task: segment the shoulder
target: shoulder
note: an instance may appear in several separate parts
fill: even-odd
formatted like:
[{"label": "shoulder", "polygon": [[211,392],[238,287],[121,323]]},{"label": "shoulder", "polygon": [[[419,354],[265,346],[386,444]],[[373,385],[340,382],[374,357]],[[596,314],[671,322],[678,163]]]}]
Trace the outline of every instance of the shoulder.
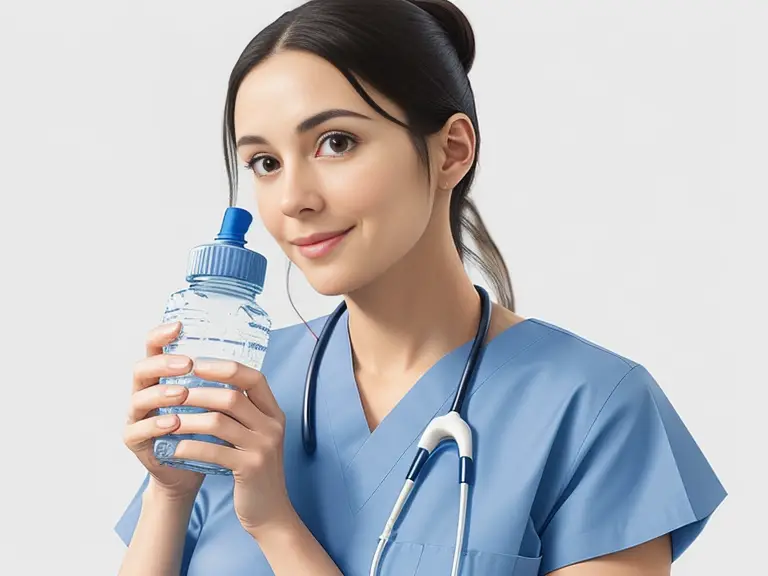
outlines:
[{"label": "shoulder", "polygon": [[507,334],[500,334],[498,348],[491,350],[491,357],[501,364],[493,379],[505,381],[527,380],[544,398],[548,398],[550,402],[559,403],[572,399],[592,405],[594,410],[600,407],[622,381],[629,379],[629,386],[640,386],[651,376],[639,362],[571,330],[537,318],[528,318],[523,322],[512,327]]},{"label": "shoulder", "polygon": [[488,365],[476,384],[471,402],[492,420],[503,420],[511,438],[523,433],[526,437],[542,439],[542,448],[548,446],[566,460],[572,459],[590,433],[596,433],[602,424],[618,418],[628,422],[653,417],[657,405],[668,406],[668,402],[654,378],[642,364],[616,351],[599,344],[573,331],[539,319],[528,319],[500,336],[495,347],[489,347]]},{"label": "shoulder", "polygon": [[550,335],[542,352],[549,360],[555,391],[560,394],[560,398],[567,399],[576,414],[582,412],[585,425],[592,426],[599,415],[604,418],[610,418],[611,411],[620,411],[624,416],[650,410],[647,403],[668,402],[659,384],[646,366],[639,361],[587,338],[571,330],[540,320],[536,320]]},{"label": "shoulder", "polygon": [[545,320],[533,318],[528,320],[538,325],[542,333],[546,335],[547,354],[553,354],[553,359],[574,368],[578,367],[584,370],[614,370],[620,372],[624,372],[638,365],[636,361],[602,344],[588,338],[579,333]]},{"label": "shoulder", "polygon": [[673,533],[673,558],[677,558],[699,534],[709,516],[727,494],[702,451],[657,381],[643,364],[561,327],[534,319],[535,324],[546,336],[540,339],[525,362],[535,405],[530,407],[527,417],[532,438],[538,438],[542,466],[533,513],[541,538],[543,552],[542,571],[546,573],[567,565],[638,545],[661,535]]}]

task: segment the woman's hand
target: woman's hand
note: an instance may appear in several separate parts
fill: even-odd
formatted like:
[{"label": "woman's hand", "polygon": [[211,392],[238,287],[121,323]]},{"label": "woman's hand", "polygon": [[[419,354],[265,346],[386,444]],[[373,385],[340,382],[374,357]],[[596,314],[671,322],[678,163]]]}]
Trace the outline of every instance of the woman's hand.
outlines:
[{"label": "woman's hand", "polygon": [[262,374],[240,363],[221,360],[197,360],[194,365],[193,372],[202,379],[236,386],[236,390],[208,387],[191,388],[182,404],[209,409],[208,413],[180,414],[180,425],[174,431],[179,434],[210,434],[233,445],[229,447],[207,442],[186,439],[179,442],[172,456],[182,458],[216,464],[232,470],[234,479],[234,507],[239,520],[245,529],[258,539],[257,533],[286,527],[296,522],[296,515],[289,498],[285,483],[283,456],[285,417]]},{"label": "woman's hand", "polygon": [[177,415],[148,416],[151,412],[158,408],[182,404],[188,393],[187,387],[158,385],[159,378],[186,375],[193,365],[190,359],[183,356],[163,354],[163,347],[173,341],[179,335],[180,323],[173,323],[160,326],[150,331],[146,341],[146,358],[136,363],[133,376],[133,391],[127,424],[124,431],[124,442],[143,464],[151,476],[151,488],[157,488],[165,496],[172,498],[194,498],[202,483],[203,478],[202,474],[161,465],[155,458],[153,452],[153,442],[154,438],[178,431],[179,419]]}]

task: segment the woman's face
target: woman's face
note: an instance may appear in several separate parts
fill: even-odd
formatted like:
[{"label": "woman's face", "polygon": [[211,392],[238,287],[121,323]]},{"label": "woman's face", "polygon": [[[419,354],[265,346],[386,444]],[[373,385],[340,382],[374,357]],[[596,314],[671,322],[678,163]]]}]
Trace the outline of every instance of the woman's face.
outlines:
[{"label": "woman's face", "polygon": [[[237,93],[234,117],[239,160],[252,171],[259,212],[265,226],[291,261],[301,269],[314,289],[325,295],[349,293],[371,282],[401,260],[423,236],[432,215],[435,183],[429,186],[426,169],[421,163],[407,131],[372,110],[337,69],[323,59],[307,53],[288,51],[273,55],[249,72]],[[371,97],[391,115],[405,122],[403,112],[370,87],[364,85]]]}]

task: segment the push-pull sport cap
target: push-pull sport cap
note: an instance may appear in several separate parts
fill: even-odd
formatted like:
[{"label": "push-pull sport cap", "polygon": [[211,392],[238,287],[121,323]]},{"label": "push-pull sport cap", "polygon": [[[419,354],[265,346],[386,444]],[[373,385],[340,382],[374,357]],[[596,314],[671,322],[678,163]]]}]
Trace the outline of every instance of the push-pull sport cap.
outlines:
[{"label": "push-pull sport cap", "polygon": [[247,282],[255,286],[258,293],[262,291],[266,273],[267,258],[257,252],[245,248],[245,236],[253,219],[252,215],[245,209],[237,207],[229,207],[225,212],[220,230],[213,243],[196,247],[190,253],[187,274],[187,282],[206,277],[214,277],[229,278]]}]

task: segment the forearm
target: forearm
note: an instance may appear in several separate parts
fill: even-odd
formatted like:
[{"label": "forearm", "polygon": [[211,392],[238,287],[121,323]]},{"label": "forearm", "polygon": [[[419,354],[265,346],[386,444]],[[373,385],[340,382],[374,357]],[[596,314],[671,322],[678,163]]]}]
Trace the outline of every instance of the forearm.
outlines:
[{"label": "forearm", "polygon": [[149,574],[160,576],[179,576],[181,567],[181,559],[190,516],[195,498],[174,499],[157,492],[151,482],[142,496],[142,507],[137,525],[122,564],[119,576],[145,576]]},{"label": "forearm", "polygon": [[276,576],[291,576],[297,574],[312,574],[316,576],[344,576],[334,562],[298,516],[294,514],[290,519],[279,527],[269,528],[257,533],[252,533]]}]

